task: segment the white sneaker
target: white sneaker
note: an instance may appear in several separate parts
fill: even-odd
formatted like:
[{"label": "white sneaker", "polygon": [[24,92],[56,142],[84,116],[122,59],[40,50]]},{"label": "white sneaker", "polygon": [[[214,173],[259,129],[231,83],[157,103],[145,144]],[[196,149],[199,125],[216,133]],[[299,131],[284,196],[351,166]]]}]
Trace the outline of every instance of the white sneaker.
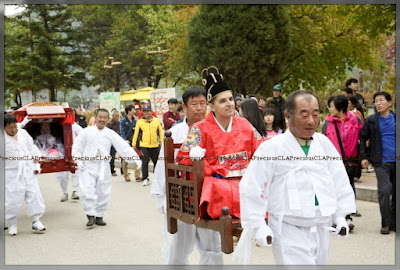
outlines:
[{"label": "white sneaker", "polygon": [[63,202],[68,200],[68,193],[64,193],[60,200],[60,202]]},{"label": "white sneaker", "polygon": [[142,184],[142,186],[146,186],[149,185],[149,180],[147,179],[145,179]]},{"label": "white sneaker", "polygon": [[9,225],[8,232],[9,235],[17,235],[17,225]]},{"label": "white sneaker", "polygon": [[32,230],[35,232],[44,232],[46,229],[44,225],[42,224],[40,220],[38,220],[32,223]]}]

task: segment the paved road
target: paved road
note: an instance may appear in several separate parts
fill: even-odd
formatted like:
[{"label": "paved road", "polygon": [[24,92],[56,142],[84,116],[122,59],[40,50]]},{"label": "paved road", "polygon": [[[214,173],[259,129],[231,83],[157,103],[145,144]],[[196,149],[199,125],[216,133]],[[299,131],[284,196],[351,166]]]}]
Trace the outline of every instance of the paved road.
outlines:
[{"label": "paved road", "polygon": [[[124,181],[122,176],[113,177],[113,186],[111,202],[104,218],[108,224],[104,227],[96,227],[90,230],[86,229],[86,217],[79,202],[69,201],[60,203],[61,192],[54,174],[40,175],[39,181],[46,206],[46,212],[42,220],[47,228],[47,233],[40,235],[31,233],[31,221],[23,211],[19,217],[18,236],[9,236],[5,230],[5,265],[134,265],[163,264],[162,257],[162,247],[163,243],[161,215],[155,209],[156,201],[149,196],[150,186],[143,187],[140,183]],[[346,238],[331,237],[331,250],[328,262],[331,265],[395,265],[395,234],[385,235],[379,234],[380,220],[378,204],[373,202],[357,201],[357,207],[363,217],[354,218],[355,232]],[[271,250],[258,247],[254,247],[253,264],[274,265]],[[190,264],[198,264],[199,254],[195,250],[190,258]],[[231,255],[224,255],[225,264],[232,264]]]}]

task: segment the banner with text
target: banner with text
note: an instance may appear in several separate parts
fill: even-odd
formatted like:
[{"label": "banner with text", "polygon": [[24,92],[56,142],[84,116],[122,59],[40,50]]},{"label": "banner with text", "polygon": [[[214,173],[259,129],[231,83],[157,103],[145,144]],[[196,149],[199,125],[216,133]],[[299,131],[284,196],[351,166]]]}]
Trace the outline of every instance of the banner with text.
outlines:
[{"label": "banner with text", "polygon": [[160,119],[160,120],[162,124],[162,117],[164,113],[168,111],[168,105],[167,101],[171,98],[175,98],[175,88],[166,88],[162,89],[150,90],[150,98],[152,109],[157,115],[158,119]]},{"label": "banner with text", "polygon": [[110,113],[111,115],[111,110],[115,108],[116,109],[119,111],[120,111],[120,92],[101,92],[99,96],[100,104],[100,108],[104,108],[108,110]]}]

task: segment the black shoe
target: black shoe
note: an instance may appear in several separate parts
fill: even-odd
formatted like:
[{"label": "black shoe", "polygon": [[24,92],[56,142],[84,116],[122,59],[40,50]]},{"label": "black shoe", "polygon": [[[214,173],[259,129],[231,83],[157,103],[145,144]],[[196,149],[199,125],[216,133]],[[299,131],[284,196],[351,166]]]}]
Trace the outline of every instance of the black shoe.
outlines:
[{"label": "black shoe", "polygon": [[361,217],[361,215],[356,209],[356,212],[351,214],[352,215],[350,216]]},{"label": "black shoe", "polygon": [[390,232],[389,226],[382,226],[380,230],[380,233],[383,234],[389,234]]},{"label": "black shoe", "polygon": [[346,219],[346,221],[349,227],[349,232],[355,229],[353,228],[355,227],[353,223],[352,224],[352,219],[350,218],[351,219]]},{"label": "black shoe", "polygon": [[95,218],[96,217],[92,216],[87,215],[88,221],[86,225],[87,226],[93,226],[95,223]]},{"label": "black shoe", "polygon": [[389,225],[389,230],[392,231],[396,232],[396,225]]},{"label": "black shoe", "polygon": [[96,225],[103,226],[107,225],[106,224],[106,222],[104,222],[102,217],[96,217],[96,222],[95,220]]}]

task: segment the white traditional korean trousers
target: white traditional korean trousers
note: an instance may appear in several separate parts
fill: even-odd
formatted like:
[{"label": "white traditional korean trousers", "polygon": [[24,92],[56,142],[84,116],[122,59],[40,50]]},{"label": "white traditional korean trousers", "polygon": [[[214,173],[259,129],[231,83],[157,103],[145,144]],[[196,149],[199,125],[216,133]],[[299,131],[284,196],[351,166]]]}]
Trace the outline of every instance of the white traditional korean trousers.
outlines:
[{"label": "white traditional korean trousers", "polygon": [[111,175],[109,162],[111,158],[110,153],[111,146],[114,146],[119,155],[129,163],[136,163],[137,166],[141,167],[141,161],[134,149],[116,133],[112,130],[106,127],[100,130],[95,125],[86,128],[81,131],[73,144],[72,155],[75,161],[79,163],[78,168],[79,184],[81,192],[83,208],[86,214],[90,216],[103,217],[109,201],[111,192]]},{"label": "white traditional korean trousers", "polygon": [[33,173],[36,168],[32,158],[33,156],[38,157],[42,156],[39,150],[35,145],[34,146],[32,137],[23,129],[18,129],[16,136],[17,140],[9,136],[5,133],[5,213],[5,219],[8,225],[17,225],[17,217],[24,201],[26,201],[26,212],[28,216],[32,217],[34,221],[38,220],[45,213],[45,207],[42,195],[38,183],[38,177]]},{"label": "white traditional korean trousers", "polygon": [[[79,191],[79,178],[78,173],[80,172],[71,173],[67,171],[64,172],[61,172],[55,173],[57,178],[59,182],[60,187],[62,191],[62,193],[68,193],[68,183],[71,175],[72,189],[74,191]],[[80,132],[83,128],[75,122],[71,125],[72,127],[73,143],[76,139],[76,138]]]},{"label": "white traditional korean trousers", "polygon": [[[170,234],[167,230],[167,216],[165,212],[166,198],[165,179],[164,143],[160,149],[159,159],[155,168],[151,189],[151,196],[157,198],[159,207],[163,215],[163,233],[165,240],[163,250],[164,263],[167,265],[187,265],[190,254],[193,252],[195,244],[200,254],[200,265],[223,265],[223,254],[221,251],[221,243],[220,234],[215,231],[207,229],[199,228],[192,224],[187,224],[178,220],[178,228],[176,234]],[[185,119],[182,123],[175,125],[170,129],[174,143],[183,143],[187,136],[189,129]]]}]

